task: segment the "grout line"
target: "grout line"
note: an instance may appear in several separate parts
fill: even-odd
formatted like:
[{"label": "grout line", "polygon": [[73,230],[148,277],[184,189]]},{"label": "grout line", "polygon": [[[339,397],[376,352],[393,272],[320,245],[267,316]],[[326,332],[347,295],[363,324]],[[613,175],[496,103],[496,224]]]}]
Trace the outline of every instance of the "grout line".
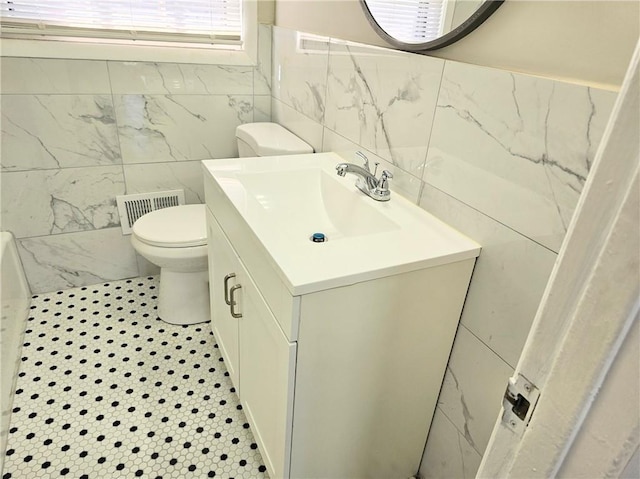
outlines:
[{"label": "grout line", "polygon": [[[510,226],[472,206],[453,196],[428,182],[429,181],[424,181],[425,188],[428,184],[428,187],[434,189],[468,208],[480,214],[494,222],[499,224],[505,228],[545,249],[554,254],[558,255],[558,252],[534,239],[529,237]],[[428,211],[430,210],[424,208]]]}]

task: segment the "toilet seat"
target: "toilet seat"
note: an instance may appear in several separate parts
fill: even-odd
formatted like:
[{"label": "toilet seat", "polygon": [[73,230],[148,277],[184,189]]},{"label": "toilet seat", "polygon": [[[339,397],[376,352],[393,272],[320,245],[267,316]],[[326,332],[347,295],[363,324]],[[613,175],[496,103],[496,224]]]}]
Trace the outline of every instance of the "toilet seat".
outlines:
[{"label": "toilet seat", "polygon": [[198,204],[196,205],[184,205],[157,210],[140,217],[134,224],[132,228],[133,234],[142,242],[152,246],[167,248],[181,248],[207,245],[205,205]]}]

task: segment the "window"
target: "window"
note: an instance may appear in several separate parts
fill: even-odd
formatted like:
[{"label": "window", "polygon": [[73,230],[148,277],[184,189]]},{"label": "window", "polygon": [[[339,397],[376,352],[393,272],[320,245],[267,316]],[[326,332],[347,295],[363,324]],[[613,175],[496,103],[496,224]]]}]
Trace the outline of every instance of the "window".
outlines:
[{"label": "window", "polygon": [[12,38],[27,37],[31,38],[102,39],[136,42],[164,42],[196,44],[240,44],[242,35],[242,0],[0,0],[3,36]]},{"label": "window", "polygon": [[442,35],[444,27],[446,4],[447,0],[367,0],[366,4],[376,21],[385,32],[398,40],[408,43],[422,43],[430,41]]},{"label": "window", "polygon": [[0,19],[2,42],[2,56],[133,61],[243,65],[254,65],[257,58],[257,26],[258,2],[254,0],[0,0]]}]

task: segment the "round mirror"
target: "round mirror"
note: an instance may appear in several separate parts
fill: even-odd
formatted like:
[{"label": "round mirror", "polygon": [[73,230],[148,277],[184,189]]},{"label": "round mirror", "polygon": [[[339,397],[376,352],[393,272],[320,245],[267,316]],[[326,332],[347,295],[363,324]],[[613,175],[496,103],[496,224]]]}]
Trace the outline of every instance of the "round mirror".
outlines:
[{"label": "round mirror", "polygon": [[378,34],[386,41],[398,49],[410,51],[424,51],[438,49],[449,45],[459,40],[474,30],[483,22],[502,4],[504,0],[359,0],[369,21]]}]

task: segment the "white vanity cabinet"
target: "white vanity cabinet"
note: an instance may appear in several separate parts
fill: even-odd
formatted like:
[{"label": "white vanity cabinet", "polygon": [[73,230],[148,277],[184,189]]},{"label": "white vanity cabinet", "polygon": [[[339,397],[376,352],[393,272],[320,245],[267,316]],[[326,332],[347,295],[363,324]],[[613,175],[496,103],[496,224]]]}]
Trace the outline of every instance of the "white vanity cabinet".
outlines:
[{"label": "white vanity cabinet", "polygon": [[287,340],[254,283],[232,248],[213,216],[208,211],[207,216],[212,323],[213,331],[231,377],[272,478],[287,476],[289,463],[293,393],[293,383],[295,368],[296,344]]},{"label": "white vanity cabinet", "polygon": [[[405,479],[417,473],[479,246],[400,197],[380,205],[335,177],[335,164],[341,159],[332,153],[286,157],[204,161],[209,250],[212,328],[272,479]],[[327,243],[315,244],[309,241],[309,225],[333,217],[323,228],[333,228]],[[285,196],[290,185],[294,185],[297,200],[289,202]],[[324,200],[311,209],[316,193]]]},{"label": "white vanity cabinet", "polygon": [[208,263],[210,290],[210,308],[212,319],[212,329],[225,362],[226,367],[239,395],[239,322],[232,315],[229,296],[231,287],[236,286],[242,279],[240,275],[244,275],[244,269],[209,211],[207,211],[208,255]]},{"label": "white vanity cabinet", "polygon": [[[456,327],[473,261],[469,260],[305,295],[300,298],[298,310],[291,310],[292,320],[299,322],[298,337],[287,337],[255,283],[212,214],[208,211],[212,327],[271,478],[358,478],[405,479],[417,471]],[[232,306],[225,303],[225,296],[236,303],[233,309],[241,318],[232,317]]]}]

